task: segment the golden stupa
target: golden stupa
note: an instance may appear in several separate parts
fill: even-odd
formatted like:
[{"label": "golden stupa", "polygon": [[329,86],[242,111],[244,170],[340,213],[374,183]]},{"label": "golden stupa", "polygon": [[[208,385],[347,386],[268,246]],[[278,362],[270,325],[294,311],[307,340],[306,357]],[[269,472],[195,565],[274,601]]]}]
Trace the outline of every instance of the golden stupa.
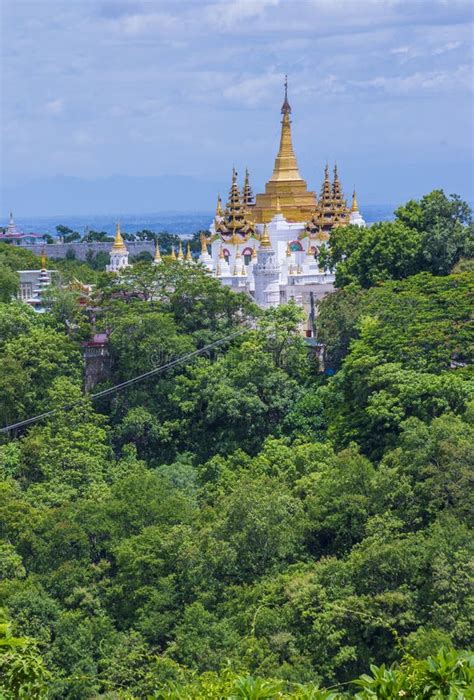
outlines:
[{"label": "golden stupa", "polygon": [[308,220],[316,209],[317,201],[315,192],[308,191],[307,184],[300,174],[292,144],[290,113],[291,109],[288,99],[288,87],[287,78],[285,75],[285,96],[281,111],[282,115],[280,144],[272,175],[266,184],[264,193],[256,195],[255,204],[247,208],[256,224],[268,222],[280,211],[288,222],[303,222]]}]

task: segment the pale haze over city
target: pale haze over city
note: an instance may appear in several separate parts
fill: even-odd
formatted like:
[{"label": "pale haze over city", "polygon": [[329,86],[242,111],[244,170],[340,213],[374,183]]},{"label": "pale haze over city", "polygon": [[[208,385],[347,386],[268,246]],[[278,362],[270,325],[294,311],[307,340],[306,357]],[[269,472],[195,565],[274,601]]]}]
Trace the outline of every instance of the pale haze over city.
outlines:
[{"label": "pale haze over city", "polygon": [[226,197],[233,165],[241,174],[248,166],[255,191],[260,191],[270,174],[278,144],[284,75],[288,74],[294,145],[302,175],[311,189],[319,189],[325,163],[337,161],[347,191],[356,183],[360,204],[398,204],[436,188],[473,199],[472,154],[472,5],[465,0],[257,0],[190,2],[95,0],[20,1],[2,0],[2,104],[1,215],[4,220],[11,208],[23,215],[157,211],[213,211],[218,190]]}]

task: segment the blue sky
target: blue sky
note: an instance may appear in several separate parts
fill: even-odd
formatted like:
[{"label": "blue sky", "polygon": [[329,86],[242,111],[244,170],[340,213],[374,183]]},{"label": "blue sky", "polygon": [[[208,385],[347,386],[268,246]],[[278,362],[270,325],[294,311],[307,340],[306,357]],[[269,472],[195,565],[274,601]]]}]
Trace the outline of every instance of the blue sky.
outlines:
[{"label": "blue sky", "polygon": [[[462,0],[214,0],[162,2],[158,0],[2,0],[2,39],[2,216],[12,192],[28,197],[32,181],[45,184],[58,175],[89,179],[120,175],[139,176],[185,175],[209,185],[209,195],[204,187],[202,210],[214,205],[214,186],[227,185],[233,164],[241,171],[248,165],[255,189],[259,190],[271,173],[278,142],[283,75],[288,72],[295,148],[302,173],[312,188],[319,189],[324,162],[337,160],[347,192],[355,182],[363,203],[397,203],[439,187],[473,199],[472,164],[473,70],[471,2]],[[117,193],[117,198],[127,198],[125,185]],[[189,208],[183,191],[183,209]],[[54,200],[48,207],[54,213]]]}]

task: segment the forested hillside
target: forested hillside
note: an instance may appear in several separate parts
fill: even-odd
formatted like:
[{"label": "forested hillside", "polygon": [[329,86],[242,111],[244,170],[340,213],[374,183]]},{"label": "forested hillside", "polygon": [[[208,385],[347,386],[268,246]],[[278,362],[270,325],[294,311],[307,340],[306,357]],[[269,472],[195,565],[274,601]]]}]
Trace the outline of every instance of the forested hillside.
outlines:
[{"label": "forested hillside", "polygon": [[[399,210],[395,222],[373,226],[356,236],[352,226],[336,231],[327,264],[338,264],[338,290],[319,305],[318,338],[327,346],[324,371],[300,334],[301,310],[292,304],[262,313],[247,297],[230,292],[198,266],[167,260],[157,267],[142,261],[116,278],[73,261],[52,262],[63,282],[77,277],[95,285],[88,312],[73,288],[52,290],[49,311],[41,315],[9,297],[17,284],[15,270],[36,263],[29,253],[0,245],[0,422],[3,427],[52,409],[62,409],[33,424],[3,433],[0,442],[0,588],[4,619],[0,625],[0,698],[170,698],[458,698],[473,698],[474,660],[467,652],[472,645],[474,407],[472,226],[467,205],[438,191]],[[96,331],[108,332],[112,376],[93,391],[111,387],[226,337],[226,342],[133,385],[97,399],[84,395],[82,343]]]}]

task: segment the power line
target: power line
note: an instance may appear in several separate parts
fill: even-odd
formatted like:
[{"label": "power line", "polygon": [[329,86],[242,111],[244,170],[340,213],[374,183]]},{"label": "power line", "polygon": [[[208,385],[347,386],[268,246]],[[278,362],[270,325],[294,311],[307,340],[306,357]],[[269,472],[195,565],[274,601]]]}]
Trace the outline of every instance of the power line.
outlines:
[{"label": "power line", "polygon": [[[236,332],[189,353],[157,367],[147,372],[96,393],[88,395],[91,400],[109,395],[128,387],[149,377],[153,376],[202,354],[247,332],[249,328],[244,328]],[[38,415],[1,428],[0,433],[5,433],[12,430],[30,425],[59,412],[69,410],[82,403],[83,399],[55,408]]]}]

